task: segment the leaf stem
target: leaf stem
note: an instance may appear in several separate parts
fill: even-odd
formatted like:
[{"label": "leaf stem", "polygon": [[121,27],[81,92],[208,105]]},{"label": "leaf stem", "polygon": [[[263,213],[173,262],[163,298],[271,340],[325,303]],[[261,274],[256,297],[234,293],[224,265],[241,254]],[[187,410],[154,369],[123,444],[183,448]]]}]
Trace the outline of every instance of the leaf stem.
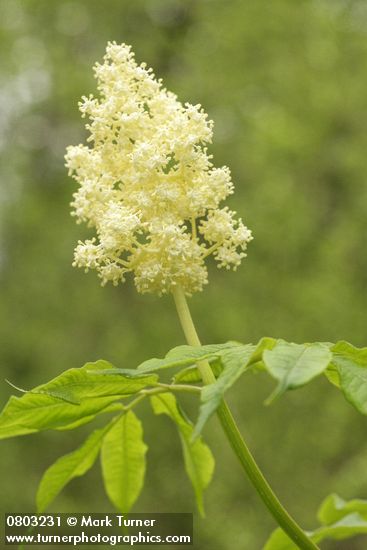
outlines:
[{"label": "leaf stem", "polygon": [[[282,505],[266,480],[245,442],[226,402],[223,399],[217,410],[217,414],[221,423],[223,429],[232,448],[253,485],[266,506],[278,524],[292,540],[301,550],[318,550],[318,548],[309,538],[306,534],[289,514]],[[175,302],[179,318],[188,344],[192,346],[200,346],[201,344],[193,322],[184,291],[178,285],[172,292]],[[206,359],[197,363],[200,374],[204,384],[213,384],[216,380],[209,363]]]},{"label": "leaf stem", "polygon": [[146,397],[157,394],[168,393],[173,391],[182,392],[197,393],[201,393],[202,388],[197,386],[180,384],[170,384],[158,383],[156,387],[147,389],[143,389],[138,392],[136,398],[131,401],[126,405],[122,405],[123,409],[123,413],[125,413],[133,408],[146,398]]},{"label": "leaf stem", "polygon": [[[201,393],[202,389],[201,387],[193,385],[179,384],[171,384],[157,383],[158,387],[163,389],[168,392],[173,391],[182,392],[197,393]],[[164,392],[159,392],[162,393]]]}]

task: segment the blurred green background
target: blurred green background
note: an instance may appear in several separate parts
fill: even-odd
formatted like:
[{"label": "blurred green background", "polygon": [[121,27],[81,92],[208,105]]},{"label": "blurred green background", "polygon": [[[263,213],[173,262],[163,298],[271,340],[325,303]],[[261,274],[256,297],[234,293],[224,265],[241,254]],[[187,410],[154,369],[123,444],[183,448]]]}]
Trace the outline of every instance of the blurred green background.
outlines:
[{"label": "blurred green background", "polygon": [[[76,106],[81,95],[96,92],[91,65],[102,58],[107,40],[132,44],[138,61],[146,61],[181,100],[202,104],[215,122],[213,151],[215,164],[230,166],[237,191],[229,202],[255,234],[247,258],[237,273],[221,271],[211,264],[209,287],[190,301],[204,343],[235,340],[256,342],[264,334],[298,342],[346,339],[358,346],[367,344],[366,318],[367,302],[367,152],[367,3],[363,0],[250,0],[103,0],[0,0],[0,148],[1,152],[0,223],[0,321],[1,405],[13,391],[4,381],[5,377],[25,389],[43,382],[67,368],[79,366],[89,360],[105,358],[122,367],[133,367],[146,358],[158,356],[184,341],[171,299],[138,295],[130,282],[120,287],[101,288],[95,273],[86,274],[71,267],[74,244],[89,233],[69,216],[69,204],[75,185],[62,165],[65,146],[85,141],[85,131]],[[316,506],[333,490],[345,498],[367,496],[367,422],[326,381],[317,380],[305,388],[289,394],[267,409],[262,403],[274,384],[265,376],[245,377],[228,396],[241,428],[259,462],[283,502],[307,530],[316,526]],[[275,524],[240,470],[214,418],[205,432],[217,458],[216,474],[206,497],[207,519],[195,519],[195,548],[259,550]],[[44,470],[60,455],[76,447],[89,428],[73,432],[47,433],[1,442],[1,508],[5,511],[33,511],[37,484]],[[142,408],[146,438],[150,446],[146,487],[134,511],[193,511],[194,501],[182,467],[179,441],[169,421]],[[53,505],[52,511],[110,511],[96,466],[85,478],[73,481]],[[355,539],[322,547],[355,550],[366,548],[366,541]],[[187,408],[194,417],[197,409],[189,403]]]}]

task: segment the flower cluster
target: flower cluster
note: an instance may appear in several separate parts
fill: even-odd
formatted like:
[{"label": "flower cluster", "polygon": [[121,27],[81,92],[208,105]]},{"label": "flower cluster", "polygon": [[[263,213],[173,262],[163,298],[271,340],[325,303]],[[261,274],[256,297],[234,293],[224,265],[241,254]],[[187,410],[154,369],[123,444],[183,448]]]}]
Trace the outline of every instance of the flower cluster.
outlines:
[{"label": "flower cluster", "polygon": [[137,65],[129,45],[108,43],[103,64],[95,64],[95,70],[100,98],[83,97],[79,105],[82,116],[88,118],[89,145],[68,146],[65,164],[80,186],[71,205],[78,222],[85,222],[96,230],[96,237],[77,244],[73,265],[87,269],[96,269],[104,285],[108,280],[116,284],[124,280],[126,272],[132,272],[138,292],[168,293],[179,284],[188,295],[200,290],[207,281],[206,257],[213,254],[220,267],[236,268],[244,257],[247,244],[252,238],[251,233],[228,208],[220,208],[220,204],[233,190],[229,168],[214,168],[205,145],[211,142],[213,125],[200,105],[181,104],[173,93],[166,90],[144,63]]}]

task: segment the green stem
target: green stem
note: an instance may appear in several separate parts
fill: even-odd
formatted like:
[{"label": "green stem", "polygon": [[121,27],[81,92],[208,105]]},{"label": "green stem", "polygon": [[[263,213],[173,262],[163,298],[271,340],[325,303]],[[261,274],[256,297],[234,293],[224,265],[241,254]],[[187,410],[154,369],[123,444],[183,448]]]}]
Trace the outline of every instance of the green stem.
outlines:
[{"label": "green stem", "polygon": [[192,385],[180,384],[176,384],[170,383],[172,384],[157,383],[157,387],[164,389],[165,392],[170,392],[175,391],[180,392],[197,393],[201,393],[202,389],[202,387]]},{"label": "green stem", "polygon": [[175,384],[170,384],[158,383],[156,387],[149,389],[143,389],[138,392],[137,397],[131,401],[126,405],[122,405],[123,410],[123,414],[124,414],[133,408],[146,398],[152,395],[166,393],[170,393],[173,391],[182,392],[197,393],[201,393],[202,389],[203,388],[191,385]]},{"label": "green stem", "polygon": [[[223,429],[232,448],[249,478],[259,495],[278,524],[300,549],[305,550],[317,550],[318,548],[309,538],[288,513],[282,505],[266,480],[246,444],[240,432],[229,408],[225,401],[223,400],[217,410],[217,414],[221,423]],[[179,318],[188,344],[192,346],[200,346],[201,343],[194,325],[184,292],[180,287],[176,287],[172,292],[175,302]],[[208,361],[204,360],[198,362],[198,368],[204,384],[211,384],[216,380]]]}]

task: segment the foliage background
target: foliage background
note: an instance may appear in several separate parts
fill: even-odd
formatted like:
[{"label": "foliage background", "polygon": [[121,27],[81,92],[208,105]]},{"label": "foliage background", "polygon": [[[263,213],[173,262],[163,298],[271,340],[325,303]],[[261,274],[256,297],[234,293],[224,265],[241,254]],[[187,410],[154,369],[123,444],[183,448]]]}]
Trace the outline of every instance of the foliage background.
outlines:
[{"label": "foliage background", "polygon": [[[70,267],[75,241],[88,235],[84,227],[76,226],[68,211],[74,185],[63,167],[64,146],[84,141],[85,133],[76,105],[80,95],[96,91],[91,66],[102,57],[107,40],[131,43],[139,61],[145,60],[183,102],[201,103],[215,121],[215,141],[212,149],[216,165],[229,164],[237,189],[230,202],[253,230],[255,239],[239,272],[230,274],[211,266],[209,287],[190,301],[204,343],[235,339],[246,342],[268,335],[299,342],[348,340],[357,345],[366,345],[367,273],[366,233],[367,218],[366,148],[367,88],[367,6],[364,0],[305,0],[253,1],[185,0],[0,0],[0,42],[2,51],[0,71],[0,175],[0,322],[1,404],[13,393],[3,378],[27,389],[69,368],[103,357],[119,366],[133,367],[148,357],[160,355],[183,340],[171,300],[137,295],[132,284],[101,289],[96,276]],[[330,385],[320,380],[283,398],[268,409],[262,405],[272,383],[261,376],[244,378],[229,396],[240,425],[256,457],[281,498],[305,528],[314,528],[316,507],[332,490],[344,497],[367,497],[367,466],[366,420],[353,410]],[[207,519],[195,519],[196,548],[235,549],[259,549],[275,525],[243,476],[214,419],[205,434],[217,458],[216,476],[207,494]],[[44,469],[60,455],[76,447],[86,429],[73,433],[47,433],[1,442],[0,465],[2,481],[1,502],[4,511],[32,511],[37,484]],[[147,486],[134,511],[192,511],[193,499],[180,462],[179,442],[173,445],[174,430],[164,418],[153,418],[149,410],[142,410],[149,447]],[[111,511],[96,467],[86,478],[74,481],[53,506],[54,511]],[[361,539],[334,544],[333,548],[359,550],[365,547]]]}]

